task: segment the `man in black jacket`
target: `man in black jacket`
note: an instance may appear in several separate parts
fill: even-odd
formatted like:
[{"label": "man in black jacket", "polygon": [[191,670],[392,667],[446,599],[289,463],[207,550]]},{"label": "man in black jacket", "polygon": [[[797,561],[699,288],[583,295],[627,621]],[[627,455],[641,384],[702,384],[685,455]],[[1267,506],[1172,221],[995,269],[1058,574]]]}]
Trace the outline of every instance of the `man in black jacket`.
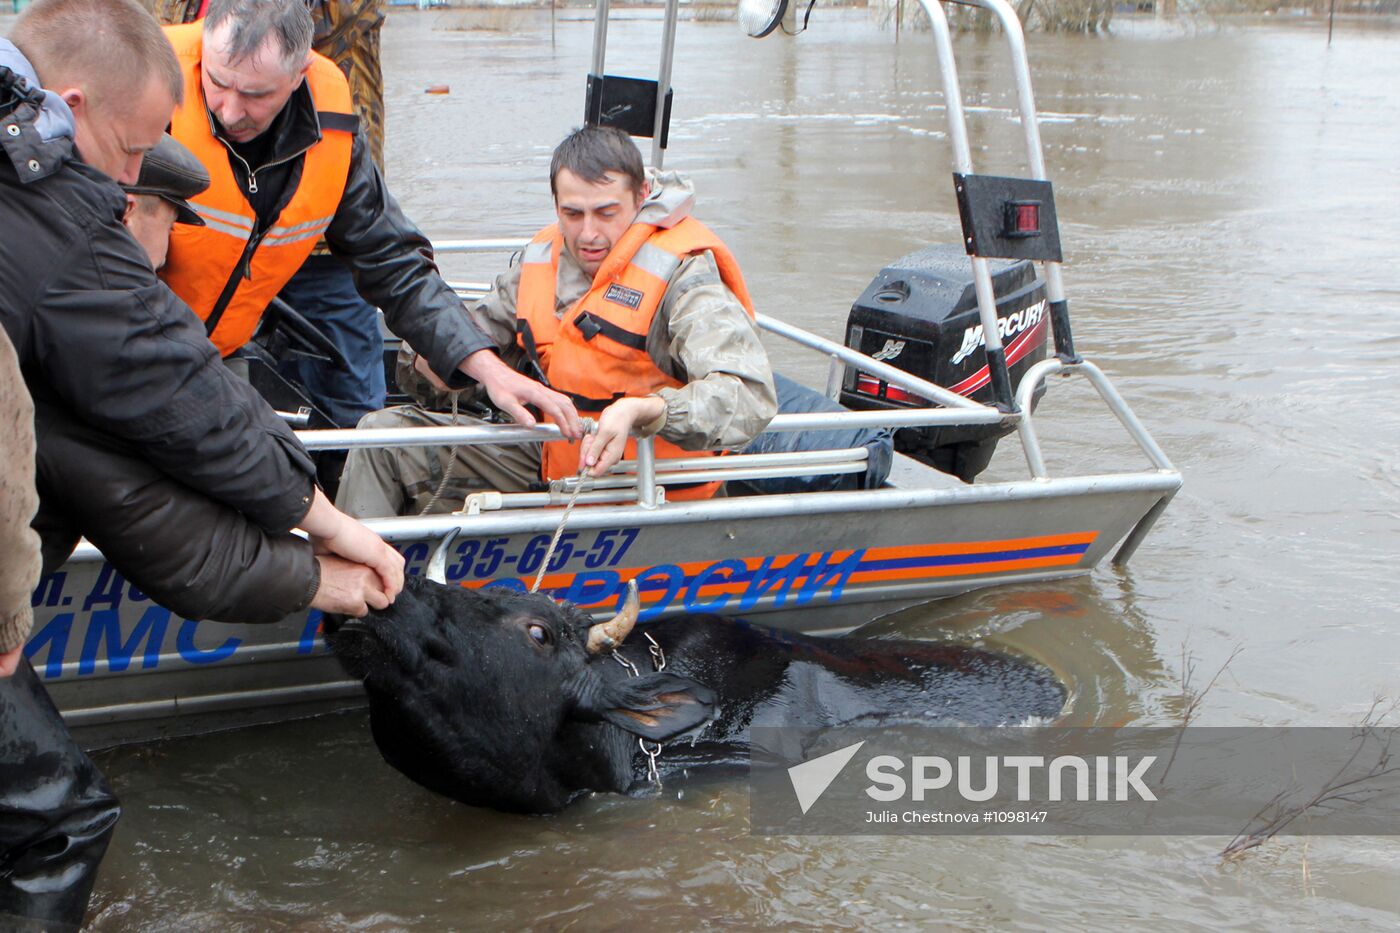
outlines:
[{"label": "man in black jacket", "polygon": [[[0,255],[0,321],[10,335],[35,402],[41,439],[48,411],[65,412],[115,444],[129,446],[150,466],[275,536],[298,526],[310,534],[316,557],[287,537],[302,554],[284,573],[317,608],[359,614],[393,600],[402,579],[402,559],[368,530],[337,512],[313,484],[313,465],[292,434],[254,391],[227,371],[190,312],[154,277],[148,258],[121,223],[127,202],[117,182],[136,183],[142,156],[157,143],[181,87],[173,57],[153,20],[131,0],[39,0],[21,17],[12,34],[17,41],[0,63],[9,66],[0,95],[0,148],[0,227],[7,241]],[[147,548],[181,549],[188,528],[170,528],[163,540],[142,543]],[[125,30],[152,44],[147,48],[133,40],[119,53]],[[48,490],[60,498],[72,490]]]},{"label": "man in black jacket", "polygon": [[[317,575],[311,546],[301,538],[285,534],[271,534],[250,523],[239,512],[194,491],[144,461],[138,447],[87,425],[73,413],[45,403],[38,408],[38,487],[44,497],[33,526],[42,533],[45,572],[53,572],[64,562],[80,535],[86,535],[120,573],[150,597],[183,617],[272,623],[305,608],[314,595],[308,582]],[[135,184],[121,186],[126,194],[125,224],[157,270],[163,264],[172,223],[202,224],[186,200],[205,190],[210,179],[193,155],[167,134],[144,158]],[[170,542],[168,547],[151,546],[160,540]]]},{"label": "man in black jacket", "polygon": [[[179,555],[191,535],[219,536],[252,524],[261,534],[258,545],[282,550],[281,572],[299,589],[294,599],[332,611],[358,614],[390,603],[402,586],[403,559],[370,531],[335,510],[312,482],[312,463],[293,435],[251,388],[228,373],[194,316],[154,276],[146,256],[121,223],[127,202],[117,182],[137,182],[143,157],[157,142],[182,89],[172,51],[152,19],[132,0],[36,0],[0,47],[0,315],[34,402],[40,457],[55,414],[138,461],[157,479],[178,483],[189,493],[185,501],[216,506],[218,521],[196,520],[194,512],[180,513],[136,544],[153,557]],[[0,908],[0,928],[24,916],[47,930],[80,924],[96,870],[120,810],[101,776],[72,741],[25,660],[0,683]],[[40,489],[42,500],[92,494],[87,488]],[[141,495],[140,481],[110,495]],[[309,544],[287,533],[296,526],[309,533]],[[0,670],[10,670],[16,649],[0,659]],[[87,457],[93,448],[77,445],[72,456]],[[200,589],[210,581],[195,578],[186,583]]]}]

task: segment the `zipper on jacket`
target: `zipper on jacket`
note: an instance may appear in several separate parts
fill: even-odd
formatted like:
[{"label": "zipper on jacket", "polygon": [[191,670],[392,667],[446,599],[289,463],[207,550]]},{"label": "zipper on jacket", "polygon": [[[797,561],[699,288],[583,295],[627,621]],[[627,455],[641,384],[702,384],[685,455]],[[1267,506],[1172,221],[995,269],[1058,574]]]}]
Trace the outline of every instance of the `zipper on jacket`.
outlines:
[{"label": "zipper on jacket", "polygon": [[281,165],[300,157],[309,151],[310,145],[299,151],[281,159],[261,165],[255,170],[231,145],[228,141],[215,134],[215,138],[243,165],[248,179],[246,187],[249,194],[257,194],[259,190],[257,183],[256,174],[261,171]]}]

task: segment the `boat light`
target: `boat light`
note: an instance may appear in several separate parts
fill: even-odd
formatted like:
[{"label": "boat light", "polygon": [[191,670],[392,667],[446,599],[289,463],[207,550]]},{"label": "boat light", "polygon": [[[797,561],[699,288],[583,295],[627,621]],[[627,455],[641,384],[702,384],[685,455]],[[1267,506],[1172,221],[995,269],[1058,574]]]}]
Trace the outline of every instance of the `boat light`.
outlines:
[{"label": "boat light", "polygon": [[755,38],[762,38],[771,33],[781,22],[788,6],[788,0],[739,0],[737,14],[738,23],[748,35]]},{"label": "boat light", "polygon": [[886,383],[870,375],[860,374],[857,379],[856,391],[863,394],[892,401],[921,406],[926,406],[930,403],[922,397],[909,392],[897,386]]},{"label": "boat light", "polygon": [[1005,202],[1005,222],[1004,237],[1021,238],[1039,236],[1041,232],[1040,217],[1041,202],[1033,200]]}]

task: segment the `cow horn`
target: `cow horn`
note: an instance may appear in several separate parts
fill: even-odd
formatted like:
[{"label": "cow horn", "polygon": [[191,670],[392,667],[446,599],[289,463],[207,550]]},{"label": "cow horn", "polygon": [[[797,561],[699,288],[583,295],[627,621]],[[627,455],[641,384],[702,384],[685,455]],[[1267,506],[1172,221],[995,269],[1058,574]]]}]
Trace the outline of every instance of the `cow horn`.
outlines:
[{"label": "cow horn", "polygon": [[446,563],[448,552],[460,529],[453,528],[443,537],[429,560],[426,571],[426,577],[430,582],[446,585]]},{"label": "cow horn", "polygon": [[636,623],[640,608],[637,583],[633,580],[628,583],[627,595],[623,607],[611,620],[590,625],[587,642],[587,651],[591,654],[597,654],[620,646]]}]

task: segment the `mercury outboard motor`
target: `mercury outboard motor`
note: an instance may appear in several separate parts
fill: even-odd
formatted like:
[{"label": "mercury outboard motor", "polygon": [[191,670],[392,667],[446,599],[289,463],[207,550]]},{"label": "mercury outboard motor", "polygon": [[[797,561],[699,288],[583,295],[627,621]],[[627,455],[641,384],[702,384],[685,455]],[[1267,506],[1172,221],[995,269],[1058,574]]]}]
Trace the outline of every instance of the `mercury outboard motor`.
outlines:
[{"label": "mercury outboard motor", "polygon": [[[994,403],[970,263],[963,247],[939,245],[916,251],[885,267],[855,302],[848,317],[845,345],[988,406]],[[989,260],[1000,328],[1013,390],[1030,366],[1046,358],[1049,311],[1044,284],[1031,261]],[[905,427],[895,433],[895,449],[970,483],[989,463],[999,438],[1015,429],[992,425]],[[840,402],[852,410],[884,410],[930,406],[930,401],[847,366]],[[1034,405],[1044,393],[1043,383],[1035,394]]]}]

